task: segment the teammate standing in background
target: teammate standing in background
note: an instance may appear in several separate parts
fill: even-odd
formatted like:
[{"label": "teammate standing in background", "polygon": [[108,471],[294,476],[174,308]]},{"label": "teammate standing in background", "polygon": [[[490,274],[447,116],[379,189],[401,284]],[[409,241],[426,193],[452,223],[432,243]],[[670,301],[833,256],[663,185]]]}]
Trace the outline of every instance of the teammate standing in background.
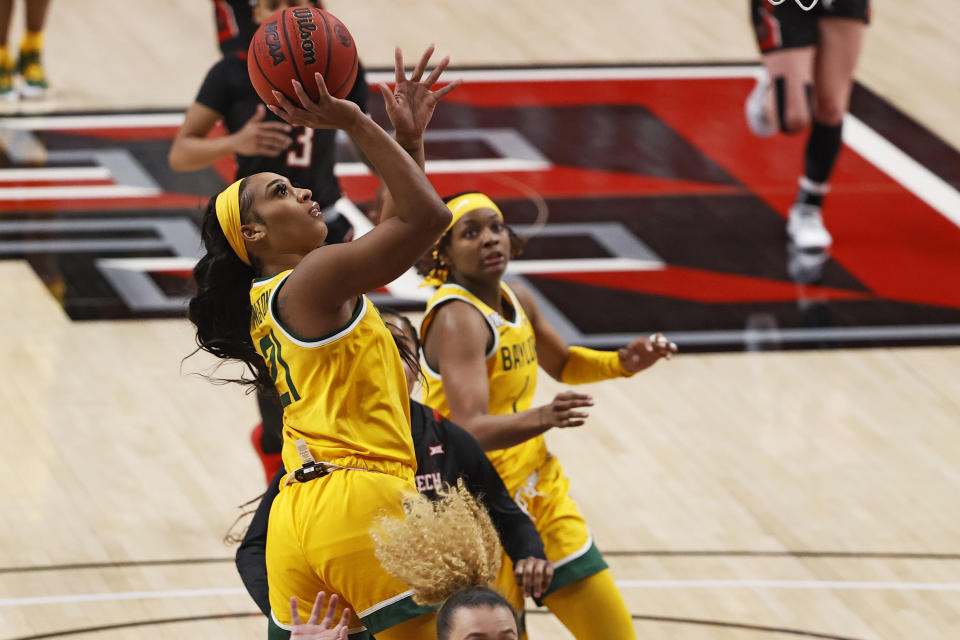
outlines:
[{"label": "teammate standing in background", "polygon": [[822,0],[808,12],[790,0],[774,6],[769,0],[750,0],[751,16],[758,45],[762,54],[765,73],[746,101],[745,110],[750,128],[757,136],[771,136],[778,130],[790,134],[801,133],[812,123],[804,155],[804,169],[795,203],[790,207],[787,229],[791,242],[800,250],[827,249],[832,243],[832,238],[823,223],[821,210],[829,179],[842,144],[842,122],[849,105],[854,70],[861,52],[864,30],[870,18],[870,0]]},{"label": "teammate standing in background", "polygon": [[[537,380],[538,364],[552,377],[569,385],[633,375],[677,351],[661,334],[635,340],[615,353],[568,346],[540,311],[533,296],[527,289],[501,281],[509,261],[520,248],[496,204],[483,193],[469,192],[445,199],[454,217],[435,249],[426,282],[439,287],[427,306],[421,329],[426,379],[424,402],[469,431],[485,450],[516,502],[531,516],[556,571],[543,602],[579,640],[623,640],[635,637],[631,616],[577,506],[568,494],[569,483],[558,460],[548,452],[542,434],[552,429],[581,426],[587,414],[580,410],[593,404],[591,396],[567,391],[557,395],[550,404],[531,408]],[[523,596],[515,589],[507,596],[518,611],[523,609]]]},{"label": "teammate standing in background", "polygon": [[[0,0],[0,99],[14,101],[20,96],[27,98],[42,98],[49,87],[42,64],[42,55],[44,31],[50,0],[26,0],[25,13],[25,32],[20,44],[18,57],[15,61],[9,49],[8,36],[13,10],[14,0]],[[15,82],[17,75],[22,79],[18,90]]]},{"label": "teammate standing in background", "polygon": [[394,92],[382,86],[387,113],[395,129],[395,141],[352,102],[331,97],[318,74],[314,75],[320,98],[314,102],[297,82],[292,83],[301,107],[274,93],[281,106],[270,109],[296,127],[345,129],[391,190],[380,224],[356,242],[322,246],[327,229],[309,189],[299,189],[277,173],[258,173],[233,183],[211,201],[203,221],[202,236],[206,253],[193,270],[198,292],[190,301],[189,316],[196,326],[198,347],[221,359],[243,363],[253,380],[238,380],[262,390],[274,389],[283,406],[283,460],[289,473],[270,511],[266,554],[271,609],[270,638],[280,638],[290,629],[289,600],[294,595],[305,615],[318,592],[336,593],[371,632],[386,640],[434,636],[433,617],[411,601],[405,584],[385,573],[376,558],[369,532],[374,519],[383,514],[403,515],[402,494],[414,491],[415,460],[410,428],[406,380],[394,339],[365,294],[402,275],[442,233],[451,217],[423,172],[423,134],[438,101],[459,83],[430,91],[449,61],[446,57],[421,83],[433,47],[428,48],[408,81],[397,49],[397,85]]},{"label": "teammate standing in background", "polygon": [[[218,37],[224,56],[208,71],[194,103],[189,107],[169,153],[169,165],[176,171],[198,170],[211,166],[219,160],[232,155],[236,160],[235,180],[261,172],[272,172],[287,176],[295,186],[309,189],[321,207],[328,230],[327,243],[344,242],[352,237],[352,227],[344,216],[336,211],[335,204],[342,194],[334,172],[336,146],[334,130],[316,130],[290,126],[266,110],[249,79],[246,56],[250,40],[259,23],[276,11],[290,6],[319,4],[309,0],[215,0],[218,29]],[[266,482],[270,481],[280,464],[282,411],[272,395],[257,393],[257,399],[261,420],[251,434],[252,443],[264,467]],[[361,64],[354,86],[347,98],[366,112],[369,90]],[[207,137],[221,119],[230,135],[215,138]]]}]

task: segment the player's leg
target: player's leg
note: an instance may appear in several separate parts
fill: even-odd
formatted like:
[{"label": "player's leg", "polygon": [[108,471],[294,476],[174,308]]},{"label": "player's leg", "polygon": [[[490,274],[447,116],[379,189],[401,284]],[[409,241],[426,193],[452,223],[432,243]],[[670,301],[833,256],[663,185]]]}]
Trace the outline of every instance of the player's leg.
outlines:
[{"label": "player's leg", "polygon": [[599,551],[593,542],[585,521],[568,493],[569,484],[557,459],[551,456],[540,468],[536,488],[538,495],[530,505],[530,513],[543,541],[547,556],[555,565],[554,577],[546,594],[542,599],[543,603],[571,632],[577,640],[608,640],[612,638],[627,640],[636,637],[630,613]]},{"label": "player's leg", "polygon": [[543,600],[546,605],[578,640],[620,638],[636,638],[631,615],[608,568],[600,572],[578,580],[547,596]]},{"label": "player's leg", "polygon": [[46,75],[42,65],[42,56],[44,29],[51,0],[26,0],[26,29],[20,45],[19,56],[17,64],[17,71],[23,79],[22,93],[26,97],[42,97],[48,88]]},{"label": "player's leg", "polygon": [[765,112],[771,115],[772,122],[783,133],[794,134],[800,132],[808,126],[811,116],[810,101],[813,72],[814,47],[804,47],[771,52],[763,56],[764,68],[771,82],[765,97]]},{"label": "player's leg", "polygon": [[832,239],[823,225],[821,211],[824,197],[829,190],[828,182],[842,145],[842,130],[843,118],[848,109],[854,70],[861,51],[865,22],[853,17],[824,17],[819,22],[819,41],[815,62],[815,88],[813,122],[805,150],[804,173],[800,179],[796,203],[791,209],[791,223],[796,229],[789,234],[799,249],[824,249],[832,243]]},{"label": "player's leg", "polygon": [[815,18],[801,11],[792,3],[775,6],[763,0],[751,0],[751,16],[758,47],[763,57],[764,70],[746,101],[745,110],[748,124],[755,135],[767,137],[779,130],[786,133],[795,133],[804,129],[810,121],[810,100],[813,77],[814,44],[817,36]]},{"label": "player's leg", "polygon": [[364,627],[379,639],[435,637],[433,608],[420,606],[413,602],[411,593],[406,585],[386,573],[375,555],[374,544],[369,532],[376,518],[382,515],[402,517],[402,493],[416,491],[411,483],[385,473],[357,471],[335,471],[323,477],[282,488],[271,509],[267,546],[268,579],[272,614],[272,629],[290,629],[289,597],[296,596],[300,605],[300,616],[305,619],[309,614],[318,585],[328,593],[338,593],[344,606],[349,606],[354,613],[350,629]]}]

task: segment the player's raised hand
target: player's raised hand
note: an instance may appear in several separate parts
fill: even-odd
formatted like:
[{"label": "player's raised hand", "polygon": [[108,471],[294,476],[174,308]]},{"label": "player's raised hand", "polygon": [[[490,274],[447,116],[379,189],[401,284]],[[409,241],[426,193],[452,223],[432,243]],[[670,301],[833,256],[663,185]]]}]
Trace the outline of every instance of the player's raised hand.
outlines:
[{"label": "player's raised hand", "polygon": [[395,85],[392,91],[386,83],[379,83],[379,87],[384,99],[387,114],[394,127],[396,140],[405,148],[409,149],[417,146],[421,143],[423,134],[432,117],[437,103],[462,83],[459,79],[434,91],[430,90],[437,82],[449,63],[449,57],[444,57],[425,79],[421,80],[434,50],[432,43],[424,53],[408,79],[404,70],[402,52],[398,46],[395,50]]},{"label": "player's raised hand", "polygon": [[242,128],[232,135],[233,141],[233,151],[239,155],[250,156],[262,156],[275,157],[288,148],[292,142],[289,133],[292,127],[287,123],[272,121],[264,121],[266,110],[264,105],[260,104],[251,118],[246,122]]},{"label": "player's raised hand", "polygon": [[[292,630],[290,636],[291,640],[347,640],[348,627],[350,616],[350,608],[344,609],[339,620],[335,626],[333,624],[338,598],[336,594],[332,595],[326,607],[323,606],[326,594],[322,591],[317,594],[311,614],[307,622],[303,623],[299,615],[296,597],[291,597],[291,610]],[[324,615],[322,620],[318,622],[322,607],[324,611]]]},{"label": "player's raised hand", "polygon": [[677,345],[669,341],[661,332],[653,333],[649,338],[637,338],[625,347],[618,350],[621,366],[628,372],[635,373],[650,367],[662,358],[669,360],[673,354],[677,353]]},{"label": "player's raised hand", "polygon": [[348,129],[361,118],[365,117],[358,106],[353,102],[333,97],[328,91],[320,73],[314,73],[319,95],[316,101],[312,100],[297,79],[291,81],[293,90],[300,103],[299,107],[278,91],[272,91],[279,106],[267,105],[270,110],[289,124],[317,129]]}]

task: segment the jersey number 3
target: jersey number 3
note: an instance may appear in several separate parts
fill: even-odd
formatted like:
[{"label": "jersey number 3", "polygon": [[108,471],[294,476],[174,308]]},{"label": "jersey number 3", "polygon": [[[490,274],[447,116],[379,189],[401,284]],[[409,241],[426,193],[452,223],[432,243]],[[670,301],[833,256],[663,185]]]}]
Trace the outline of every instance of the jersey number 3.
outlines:
[{"label": "jersey number 3", "polygon": [[314,130],[310,128],[304,127],[300,133],[294,137],[295,143],[287,154],[286,159],[286,165],[294,167],[310,167],[312,156],[313,136]]}]

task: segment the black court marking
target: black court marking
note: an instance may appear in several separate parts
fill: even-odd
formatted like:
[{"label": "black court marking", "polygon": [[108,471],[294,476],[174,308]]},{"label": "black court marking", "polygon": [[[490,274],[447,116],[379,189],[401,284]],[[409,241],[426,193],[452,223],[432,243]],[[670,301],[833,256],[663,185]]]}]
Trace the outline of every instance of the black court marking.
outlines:
[{"label": "black court marking", "polygon": [[111,631],[119,629],[158,625],[228,619],[259,616],[264,617],[261,611],[255,612],[240,612],[175,618],[153,619],[106,625],[79,628],[48,632],[34,635],[13,637],[6,640],[36,640],[88,633]]},{"label": "black court marking", "polygon": [[[843,636],[789,628],[716,620],[647,615],[641,614],[631,614],[632,619],[640,621],[695,625],[755,632],[787,634],[802,637],[830,640],[861,640],[851,636]],[[262,612],[242,612],[173,618],[153,619],[55,631],[32,635],[12,637],[6,640],[36,640],[88,633],[104,632],[121,629],[169,624],[263,616]],[[534,615],[552,615],[550,611],[526,609],[524,613]]]},{"label": "black court marking", "polygon": [[668,551],[646,550],[612,550],[601,552],[604,557],[732,557],[788,558],[861,559],[920,560],[960,561],[960,553],[889,552],[822,551],[770,551],[724,550],[713,551],[707,550],[688,550]]},{"label": "black court marking", "polygon": [[[671,617],[637,614],[631,614],[632,620],[696,625],[758,632],[788,634],[801,637],[816,638],[831,640],[861,640],[851,636],[844,636],[780,627],[704,619]],[[552,615],[550,611],[528,609],[524,613],[539,615]]]},{"label": "black court marking", "polygon": [[[605,557],[654,557],[659,558],[682,557],[688,558],[701,557],[736,558],[797,558],[909,560],[960,561],[960,553],[893,552],[819,551],[815,550],[799,551],[703,550],[607,550],[600,553]],[[37,565],[17,567],[0,567],[0,574],[99,569],[118,569],[140,567],[194,565],[235,563],[234,557],[190,558],[117,562],[85,563],[76,563],[53,565]]]},{"label": "black court marking", "polygon": [[221,558],[196,558],[161,560],[130,561],[124,562],[82,563],[52,565],[39,565],[19,567],[0,567],[0,574],[21,573],[29,573],[49,571],[61,571],[99,569],[117,569],[138,567],[194,565],[205,564],[234,563],[235,559],[231,556]]}]

